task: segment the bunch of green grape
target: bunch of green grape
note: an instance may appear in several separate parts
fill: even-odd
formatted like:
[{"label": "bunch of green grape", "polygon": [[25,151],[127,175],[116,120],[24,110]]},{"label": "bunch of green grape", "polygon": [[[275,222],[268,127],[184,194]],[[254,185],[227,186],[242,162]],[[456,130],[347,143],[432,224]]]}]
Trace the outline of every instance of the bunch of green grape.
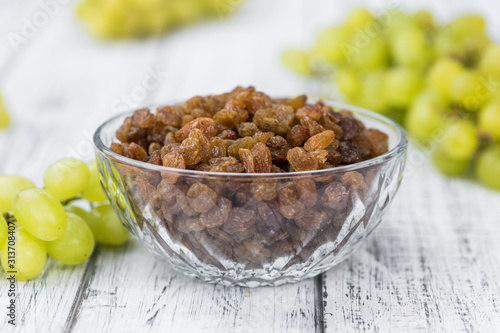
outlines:
[{"label": "bunch of green grape", "polygon": [[122,39],[142,37],[161,34],[173,28],[195,22],[205,17],[216,16],[225,16],[236,8],[242,0],[84,0],[78,8],[78,15],[96,36],[107,39]]},{"label": "bunch of green grape", "polygon": [[398,10],[387,10],[376,15],[365,9],[355,9],[343,24],[321,31],[313,48],[309,50],[292,49],[285,52],[282,58],[283,63],[298,73],[327,84],[329,92],[324,98],[339,98],[348,103],[367,108],[386,115],[405,125],[411,136],[419,142],[431,147],[433,162],[440,171],[448,175],[462,175],[472,170],[480,181],[491,188],[500,189],[500,45],[490,41],[484,19],[477,15],[468,15],[457,18],[445,25],[437,24],[430,12],[405,13]]},{"label": "bunch of green grape", "polygon": [[[112,208],[106,200],[106,197],[100,186],[96,161],[86,164],[79,159],[69,158],[58,161],[49,167],[44,176],[44,189],[36,188],[33,182],[23,177],[14,175],[0,175],[0,256],[2,268],[9,274],[13,274],[19,282],[33,279],[41,273],[46,263],[47,254],[63,264],[72,265],[80,264],[90,257],[97,241],[107,245],[119,245],[125,242],[129,237]],[[87,200],[93,208],[89,211],[75,205],[76,200]]]},{"label": "bunch of green grape", "polygon": [[10,117],[5,106],[3,102],[2,96],[0,94],[0,129],[8,127],[10,123]]}]

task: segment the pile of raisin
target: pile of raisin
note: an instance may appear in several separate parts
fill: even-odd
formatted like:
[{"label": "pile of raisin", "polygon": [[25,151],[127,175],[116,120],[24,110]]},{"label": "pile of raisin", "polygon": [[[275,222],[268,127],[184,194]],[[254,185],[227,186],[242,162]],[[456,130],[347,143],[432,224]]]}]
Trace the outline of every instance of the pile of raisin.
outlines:
[{"label": "pile of raisin", "polygon": [[[349,112],[334,109],[321,103],[308,104],[305,96],[288,99],[273,99],[251,87],[246,89],[239,87],[228,94],[205,97],[194,97],[182,105],[160,107],[154,116],[148,109],[137,110],[117,131],[116,136],[122,143],[112,143],[111,149],[120,155],[149,163],[173,168],[215,172],[202,177],[170,171],[157,171],[130,167],[125,162],[115,161],[115,165],[121,174],[127,190],[133,197],[133,209],[139,224],[148,223],[160,233],[166,231],[171,242],[181,244],[202,261],[222,269],[237,263],[244,264],[247,269],[260,268],[267,264],[280,265],[283,270],[294,264],[306,262],[314,251],[324,244],[333,244],[345,223],[349,228],[348,237],[354,233],[353,229],[367,223],[371,216],[376,202],[381,166],[370,166],[355,171],[313,175],[306,173],[289,178],[273,177],[241,177],[216,173],[278,173],[327,169],[369,159],[387,152],[387,135],[377,130],[367,128]],[[154,220],[142,217],[144,211],[153,212]],[[338,242],[336,252],[347,242]]]},{"label": "pile of raisin", "polygon": [[182,169],[216,172],[245,173],[269,173],[303,171],[334,168],[338,166],[360,162],[384,154],[388,149],[388,136],[376,129],[368,129],[348,111],[337,110],[320,102],[308,105],[306,95],[290,99],[273,99],[252,87],[246,88],[238,87],[229,93],[205,97],[195,96],[181,105],[159,107],[154,115],[149,109],[138,110],[131,117],[127,117],[115,134],[120,143],[112,143],[111,150],[123,156],[153,164]]}]

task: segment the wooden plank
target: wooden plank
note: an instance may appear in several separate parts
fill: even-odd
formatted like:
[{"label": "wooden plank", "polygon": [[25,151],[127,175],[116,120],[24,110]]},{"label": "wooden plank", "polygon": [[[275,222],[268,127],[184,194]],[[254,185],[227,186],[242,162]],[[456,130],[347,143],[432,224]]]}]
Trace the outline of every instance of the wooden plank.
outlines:
[{"label": "wooden plank", "polygon": [[486,189],[465,180],[447,180],[432,169],[427,159],[415,167],[405,178],[401,189],[379,228],[370,237],[365,245],[348,260],[325,274],[323,287],[325,312],[326,332],[405,331],[439,331],[456,332],[497,331],[500,327],[500,285],[498,278],[500,271],[500,245],[497,239],[500,231],[500,194]]},{"label": "wooden plank", "polygon": [[96,267],[75,322],[72,332],[130,332],[142,330],[149,332],[167,331],[172,332],[256,332],[310,332],[314,330],[314,280],[310,279],[299,283],[274,288],[270,287],[252,289],[208,284],[199,280],[189,278],[173,271],[170,267],[155,259],[136,242],[131,240],[124,248],[116,249],[104,248],[96,263]]}]

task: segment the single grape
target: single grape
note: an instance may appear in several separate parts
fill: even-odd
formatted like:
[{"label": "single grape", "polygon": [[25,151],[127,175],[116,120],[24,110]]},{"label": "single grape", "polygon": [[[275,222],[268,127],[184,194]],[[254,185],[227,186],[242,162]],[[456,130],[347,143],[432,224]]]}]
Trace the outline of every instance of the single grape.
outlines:
[{"label": "single grape", "polygon": [[299,50],[291,49],[284,52],[282,56],[282,61],[284,65],[295,71],[299,74],[306,76],[310,76],[312,73],[312,68],[310,64],[310,55],[307,53]]},{"label": "single grape", "polygon": [[90,218],[92,219],[95,227],[95,232],[96,240],[106,245],[119,245],[127,241],[130,235],[124,228],[116,214],[111,206],[106,204],[97,207],[92,210]]},{"label": "single grape", "polygon": [[0,213],[0,249],[1,249],[6,239],[7,239],[8,231],[7,223],[3,216],[4,215]]},{"label": "single grape", "polygon": [[352,67],[359,70],[375,70],[387,66],[389,59],[388,49],[384,40],[380,37],[371,37],[362,31],[359,30],[353,33],[351,42],[341,45],[341,48],[344,53],[347,60],[347,64]]},{"label": "single grape", "polygon": [[483,17],[479,15],[465,15],[455,19],[449,23],[447,28],[451,31],[456,35],[477,35],[485,33],[486,23]]},{"label": "single grape", "polygon": [[447,155],[446,153],[439,149],[436,149],[432,154],[432,160],[437,169],[442,173],[449,176],[458,176],[462,174],[467,170],[470,163],[470,159],[456,159]]},{"label": "single grape", "polygon": [[361,86],[360,93],[356,100],[352,103],[357,105],[374,111],[380,113],[385,114],[389,112],[388,104],[384,98],[383,87],[383,82],[385,78],[384,72],[379,70],[380,71],[373,71],[365,72],[361,79]]},{"label": "single grape", "polygon": [[483,53],[479,64],[479,68],[484,75],[494,75],[500,79],[500,44],[490,44]]},{"label": "single grape", "polygon": [[396,63],[401,65],[422,68],[426,66],[430,59],[431,54],[431,50],[426,40],[424,31],[415,26],[409,27],[394,32],[394,36],[390,42],[390,46],[393,58]]},{"label": "single grape", "polygon": [[367,25],[372,22],[374,18],[373,17],[371,13],[366,9],[362,8],[357,8],[350,13],[345,23],[346,27],[351,30],[362,29],[366,29]]},{"label": "single grape", "polygon": [[60,202],[45,190],[34,188],[30,188],[22,191],[18,194],[14,200],[13,207],[15,218],[24,229],[35,237],[45,241],[51,241],[60,238],[65,232],[67,225],[67,218],[64,209]]},{"label": "single grape", "polygon": [[430,86],[442,96],[447,99],[451,99],[451,87],[456,77],[464,71],[463,65],[459,62],[451,58],[445,57],[436,61],[431,67],[428,73],[428,82]]},{"label": "single grape", "polygon": [[348,31],[343,27],[333,27],[322,31],[318,36],[315,48],[314,53],[318,55],[325,61],[334,64],[340,64],[345,63],[346,59],[341,47],[347,41],[348,37]]},{"label": "single grape", "polygon": [[335,77],[335,81],[342,95],[349,101],[354,99],[358,94],[360,90],[360,86],[361,84],[358,77],[357,72],[351,69],[347,68],[343,68],[338,71]]},{"label": "single grape", "polygon": [[80,207],[73,205],[68,205],[64,207],[64,208],[67,213],[71,213],[76,215],[82,218],[87,224],[91,230],[94,236],[94,239],[96,239],[96,233],[95,220],[90,212]]},{"label": "single grape", "polygon": [[470,159],[474,154],[479,145],[479,141],[475,125],[470,120],[461,120],[443,129],[439,143],[439,146],[443,153],[453,159],[460,160]]},{"label": "single grape", "polygon": [[422,29],[431,29],[435,27],[434,19],[431,13],[427,11],[423,10],[421,10],[416,13],[413,16],[417,25]]},{"label": "single grape", "polygon": [[80,160],[73,158],[68,158],[57,161],[46,170],[44,177],[44,182],[46,190],[62,201],[75,197],[85,190],[89,182],[90,172],[86,164]]},{"label": "single grape", "polygon": [[[6,242],[3,245],[1,253],[1,263],[3,268],[8,275],[14,275],[18,281],[25,281],[33,279],[41,273],[46,263],[47,253],[45,244],[43,241],[36,238],[29,233],[23,228],[16,228],[13,235],[9,235]],[[9,258],[10,256],[14,256],[14,258]],[[15,271],[17,273],[10,273]]]},{"label": "single grape", "polygon": [[406,116],[406,127],[411,136],[421,143],[427,143],[445,124],[445,120],[443,113],[447,106],[442,99],[436,92],[427,90],[421,93],[413,102]]},{"label": "single grape", "polygon": [[422,84],[421,71],[413,68],[398,66],[387,71],[384,83],[384,88],[385,98],[390,105],[399,108],[407,108],[416,95],[417,95],[422,88],[423,82]]},{"label": "single grape", "polygon": [[500,190],[500,144],[488,146],[484,151],[482,151],[479,155],[475,169],[476,175],[481,182],[485,185],[496,190]]},{"label": "single grape", "polygon": [[82,218],[77,215],[71,213],[67,213],[68,221],[68,226],[63,236],[55,241],[50,241],[46,243],[48,254],[60,262],[70,265],[77,265],[89,258],[93,251],[95,244],[93,233],[89,227]]},{"label": "single grape", "polygon": [[82,194],[82,198],[83,198],[91,202],[102,202],[108,200],[101,186],[99,173],[97,163],[95,160],[87,164],[90,172],[90,177],[87,188],[85,190]]},{"label": "single grape", "polygon": [[490,96],[488,89],[485,85],[485,82],[479,73],[471,70],[464,70],[454,78],[451,88],[450,95],[453,101],[459,103],[467,110],[471,111],[479,109],[479,107],[487,101]]},{"label": "single grape", "polygon": [[500,99],[494,99],[489,102],[486,106],[481,109],[479,113],[479,128],[489,134],[495,138],[500,141]]},{"label": "single grape", "polygon": [[27,188],[34,188],[35,186],[31,181],[23,177],[14,175],[0,175],[0,213],[5,211],[12,212],[12,204],[15,197],[19,192]]},{"label": "single grape", "polygon": [[2,96],[0,94],[0,129],[8,127],[10,123],[10,117],[8,112],[3,102]]}]

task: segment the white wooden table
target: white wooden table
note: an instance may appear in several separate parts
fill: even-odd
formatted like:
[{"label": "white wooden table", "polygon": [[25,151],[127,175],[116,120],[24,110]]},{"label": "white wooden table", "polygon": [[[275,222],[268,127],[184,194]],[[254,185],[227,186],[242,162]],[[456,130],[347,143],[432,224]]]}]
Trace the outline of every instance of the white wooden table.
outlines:
[{"label": "white wooden table", "polygon": [[[6,306],[8,301],[6,275],[0,273],[0,332],[308,332],[423,331],[468,332],[492,332],[500,330],[500,193],[487,190],[468,180],[446,180],[432,168],[426,154],[413,147],[410,151],[406,175],[400,191],[380,226],[351,258],[321,276],[295,284],[272,288],[245,289],[206,284],[183,276],[153,258],[133,240],[118,249],[98,247],[89,261],[77,267],[64,266],[49,258],[45,271],[36,280],[17,284],[17,326],[7,325]],[[244,7],[228,20],[205,23],[175,32],[163,38],[139,42],[107,44],[91,39],[74,18],[74,2],[60,6],[56,14],[15,52],[7,39],[10,33],[20,34],[25,19],[32,20],[42,8],[36,1],[0,0],[0,88],[14,118],[13,126],[0,134],[0,174],[15,173],[29,177],[41,185],[43,172],[53,161],[69,155],[92,159],[91,135],[98,124],[129,104],[133,107],[155,101],[178,100],[192,95],[225,91],[236,85],[256,85],[258,89],[278,95],[287,95],[307,90],[307,86],[279,65],[279,53],[286,46],[303,43],[320,27],[345,14],[347,5],[323,0],[248,0]],[[475,8],[494,19],[494,1],[459,1],[434,3],[424,0],[443,17]],[[158,85],[144,90],[143,83],[152,73],[157,72]],[[500,31],[497,19],[491,21],[492,32]],[[251,48],[252,54],[241,54]]]}]

